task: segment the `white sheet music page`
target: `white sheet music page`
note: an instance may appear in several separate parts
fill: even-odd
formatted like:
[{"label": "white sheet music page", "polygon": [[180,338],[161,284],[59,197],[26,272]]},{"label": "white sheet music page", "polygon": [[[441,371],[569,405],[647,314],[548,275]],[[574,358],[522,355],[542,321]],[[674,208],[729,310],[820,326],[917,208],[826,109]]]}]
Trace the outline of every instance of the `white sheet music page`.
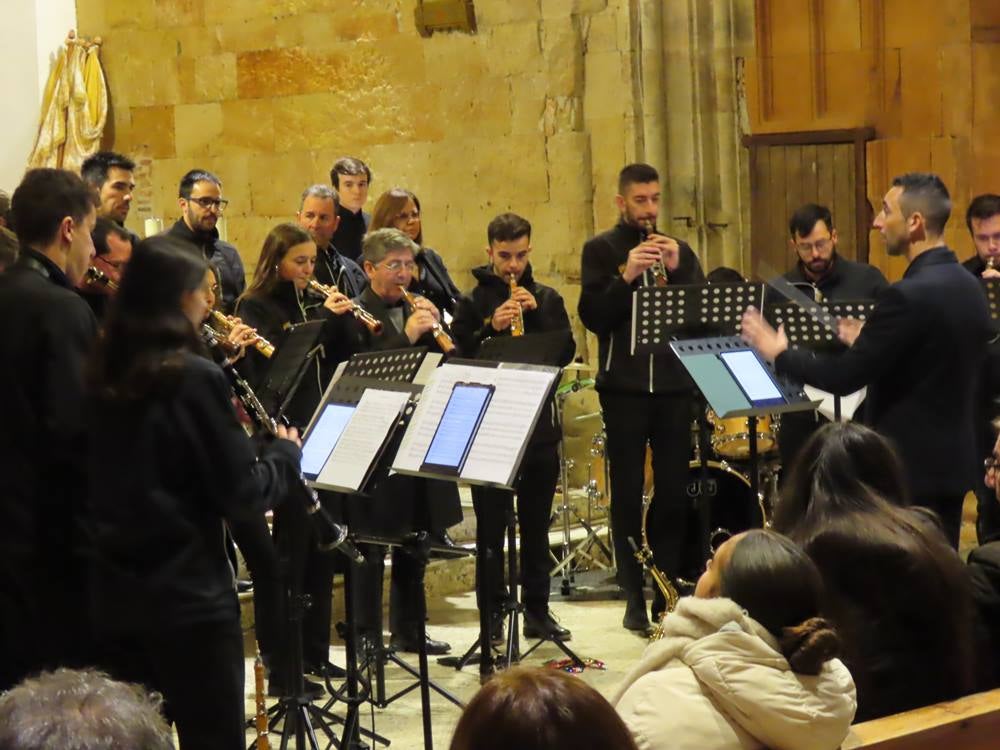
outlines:
[{"label": "white sheet music page", "polygon": [[533,420],[539,406],[549,391],[554,375],[550,372],[519,369],[509,369],[502,367],[494,371],[496,389],[477,434],[461,474],[461,478],[509,485],[513,480],[513,474],[520,454],[530,436]]},{"label": "white sheet music page", "polygon": [[409,397],[408,392],[367,389],[363,393],[356,409],[330,456],[317,478],[317,484],[330,485],[355,491],[359,490],[390,430],[402,411]]}]

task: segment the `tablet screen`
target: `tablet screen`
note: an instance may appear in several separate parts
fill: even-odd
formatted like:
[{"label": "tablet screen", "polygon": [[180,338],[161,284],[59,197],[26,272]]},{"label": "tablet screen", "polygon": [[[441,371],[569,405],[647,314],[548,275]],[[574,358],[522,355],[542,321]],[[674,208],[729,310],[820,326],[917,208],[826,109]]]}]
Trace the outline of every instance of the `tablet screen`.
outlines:
[{"label": "tablet screen", "polygon": [[331,403],[324,407],[323,411],[310,432],[302,447],[302,459],[301,466],[303,475],[310,479],[316,479],[328,459],[355,410],[357,406],[338,403]]},{"label": "tablet screen", "polygon": [[749,401],[755,406],[764,406],[785,403],[785,399],[780,390],[763,364],[752,350],[722,352],[719,356]]},{"label": "tablet screen", "polygon": [[424,460],[424,466],[455,473],[460,472],[493,391],[492,386],[469,383],[455,383],[450,397]]}]

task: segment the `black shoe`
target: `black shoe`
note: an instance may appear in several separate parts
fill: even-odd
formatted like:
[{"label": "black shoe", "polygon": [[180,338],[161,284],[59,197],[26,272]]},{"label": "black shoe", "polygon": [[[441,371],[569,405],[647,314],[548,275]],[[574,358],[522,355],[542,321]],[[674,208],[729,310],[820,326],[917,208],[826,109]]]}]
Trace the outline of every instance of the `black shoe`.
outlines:
[{"label": "black shoe", "polygon": [[650,622],[646,610],[645,600],[641,594],[628,595],[625,614],[623,620],[623,627],[628,630],[646,633],[650,630]]},{"label": "black shoe", "polygon": [[[415,653],[419,652],[419,645],[417,637],[408,637],[401,635],[392,634],[390,638],[390,647],[396,651]],[[429,655],[443,655],[450,652],[451,646],[447,642],[433,640],[425,634],[426,652]]]},{"label": "black shoe", "polygon": [[[303,694],[310,702],[318,700],[324,697],[326,692],[323,686],[310,680],[304,680]],[[268,683],[268,688],[267,695],[270,697],[284,697],[292,695],[292,689],[287,689],[282,680],[270,679]]]},{"label": "black shoe", "polygon": [[346,670],[334,664],[328,660],[321,662],[316,662],[308,661],[304,662],[304,673],[323,678],[338,679],[342,678],[346,676]]},{"label": "black shoe", "polygon": [[559,624],[554,618],[550,611],[547,609],[537,612],[526,610],[524,616],[523,634],[525,638],[540,638],[561,641],[568,641],[572,639],[571,631]]},{"label": "black shoe", "polygon": [[[448,550],[464,550],[464,548],[453,540],[447,530],[438,533],[433,532],[428,535],[428,542],[435,547],[440,548],[444,548]],[[432,549],[430,555],[440,554],[450,558],[450,555],[440,550],[436,551]]]}]

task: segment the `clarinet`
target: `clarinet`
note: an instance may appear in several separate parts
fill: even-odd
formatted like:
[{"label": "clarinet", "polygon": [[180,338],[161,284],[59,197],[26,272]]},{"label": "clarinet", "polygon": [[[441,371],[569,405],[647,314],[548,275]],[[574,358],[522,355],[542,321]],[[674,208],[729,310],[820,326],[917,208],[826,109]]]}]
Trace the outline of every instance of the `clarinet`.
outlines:
[{"label": "clarinet", "polygon": [[[653,264],[650,269],[653,274],[655,285],[659,287],[667,286],[668,282],[668,278],[665,266],[662,260],[662,254],[661,259]],[[644,220],[640,222],[640,231],[643,241],[647,240],[649,236],[657,233],[654,222],[650,220]]]}]

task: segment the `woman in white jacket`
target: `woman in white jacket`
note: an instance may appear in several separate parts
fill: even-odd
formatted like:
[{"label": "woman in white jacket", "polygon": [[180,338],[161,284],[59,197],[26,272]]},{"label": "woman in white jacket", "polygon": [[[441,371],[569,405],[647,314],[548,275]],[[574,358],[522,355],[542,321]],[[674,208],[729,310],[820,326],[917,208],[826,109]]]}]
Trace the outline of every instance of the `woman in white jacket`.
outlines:
[{"label": "woman in white jacket", "polygon": [[819,615],[823,585],[814,563],[792,541],[771,531],[755,530],[734,536],[719,548],[697,585],[694,597],[684,598],[664,620],[664,638],[651,644],[610,700],[634,735],[640,750],[744,750],[749,748],[835,750],[846,737],[857,706],[853,679],[835,655],[840,645],[835,633]]}]

